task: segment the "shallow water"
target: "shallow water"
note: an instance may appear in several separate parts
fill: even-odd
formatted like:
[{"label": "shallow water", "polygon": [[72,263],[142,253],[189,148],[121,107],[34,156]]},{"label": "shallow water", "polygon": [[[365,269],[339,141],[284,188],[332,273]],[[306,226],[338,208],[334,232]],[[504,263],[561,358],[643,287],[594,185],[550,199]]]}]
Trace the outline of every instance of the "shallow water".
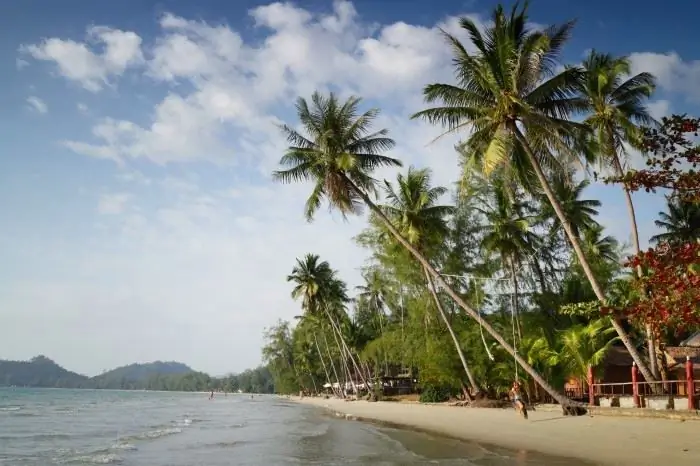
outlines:
[{"label": "shallow water", "polygon": [[319,409],[286,401],[272,396],[218,395],[211,402],[206,394],[119,391],[29,389],[0,389],[0,465],[111,464],[162,466],[275,465],[422,465],[429,464],[452,465],[573,465],[571,460],[557,459],[522,451],[518,452],[448,439],[336,418]]}]

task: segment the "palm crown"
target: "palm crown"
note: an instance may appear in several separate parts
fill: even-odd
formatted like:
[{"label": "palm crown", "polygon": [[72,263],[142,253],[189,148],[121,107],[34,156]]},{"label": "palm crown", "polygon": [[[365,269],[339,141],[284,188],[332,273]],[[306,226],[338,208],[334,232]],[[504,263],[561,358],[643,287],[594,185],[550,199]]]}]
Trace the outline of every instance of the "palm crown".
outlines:
[{"label": "palm crown", "polygon": [[585,79],[581,83],[580,93],[588,107],[588,115],[584,121],[592,130],[595,137],[593,141],[598,150],[593,152],[600,155],[598,162],[602,165],[612,165],[616,172],[621,175],[622,164],[618,157],[626,155],[625,143],[640,149],[642,133],[638,125],[650,126],[654,123],[644,103],[651,95],[655,88],[655,79],[650,73],[640,73],[625,80],[631,73],[630,60],[626,57],[613,57],[612,55],[599,53],[593,50],[584,61]]},{"label": "palm crown", "polygon": [[519,166],[521,173],[529,168],[517,161],[523,150],[516,133],[525,130],[530,147],[545,166],[558,166],[557,161],[550,155],[554,150],[561,156],[576,156],[573,142],[578,142],[586,127],[568,119],[571,114],[584,108],[584,102],[576,95],[583,75],[581,68],[571,66],[556,74],[557,58],[573,27],[573,22],[539,31],[528,29],[525,7],[519,10],[517,4],[507,16],[501,5],[494,10],[493,21],[494,25],[482,33],[470,18],[461,18],[460,26],[466,30],[477,52],[473,54],[453,35],[443,32],[454,53],[453,63],[457,84],[431,84],[425,87],[424,96],[427,103],[440,103],[441,106],[421,111],[412,116],[445,126],[448,133],[471,127],[471,134],[465,146],[467,155],[478,159],[486,174],[503,165]]},{"label": "palm crown", "polygon": [[312,95],[310,107],[305,99],[299,97],[296,107],[303,133],[286,125],[280,126],[290,145],[279,163],[287,169],[274,171],[273,178],[284,183],[309,181],[315,184],[305,206],[305,216],[310,222],[325,198],[329,203],[329,207],[338,209],[344,216],[361,212],[362,202],[361,192],[376,196],[376,180],[369,175],[377,168],[384,166],[401,166],[400,161],[380,154],[394,146],[394,141],[387,137],[388,130],[371,131],[372,124],[379,113],[378,109],[371,109],[359,115],[360,98],[352,97],[341,103],[333,93],[326,97],[317,92]]}]

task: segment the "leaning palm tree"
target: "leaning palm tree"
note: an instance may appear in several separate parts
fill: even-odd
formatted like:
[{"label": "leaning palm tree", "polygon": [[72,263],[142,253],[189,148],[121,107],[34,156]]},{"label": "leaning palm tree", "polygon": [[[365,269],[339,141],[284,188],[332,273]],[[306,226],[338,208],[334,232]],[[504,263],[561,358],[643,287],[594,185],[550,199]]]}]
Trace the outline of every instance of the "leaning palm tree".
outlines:
[{"label": "leaning palm tree", "polygon": [[[465,17],[460,20],[461,27],[466,30],[476,51],[473,55],[455,36],[443,32],[454,53],[454,65],[457,84],[430,84],[424,88],[424,97],[427,103],[439,103],[440,106],[421,111],[412,116],[446,128],[446,134],[470,128],[471,133],[462,151],[482,158],[480,165],[487,174],[504,165],[518,168],[524,174],[534,173],[540,187],[551,204],[598,299],[605,303],[605,294],[550,184],[547,171],[556,174],[575,160],[589,132],[586,125],[571,121],[571,115],[586,108],[586,103],[578,94],[584,74],[579,67],[570,67],[556,74],[557,59],[573,28],[573,22],[551,27],[543,31],[530,29],[527,22],[526,6],[520,9],[516,3],[508,16],[500,5],[494,10],[493,23],[483,34],[472,20]],[[655,380],[616,315],[612,324],[647,380]],[[520,179],[531,179],[523,175]]]},{"label": "leaning palm tree", "polygon": [[330,207],[339,210],[343,216],[360,213],[363,202],[407,251],[430,273],[437,284],[474,320],[482,322],[482,326],[552,397],[564,405],[572,402],[551,387],[522,357],[518,356],[512,346],[459,295],[442,277],[430,261],[403,236],[372,199],[377,197],[377,182],[370,174],[379,167],[402,165],[398,160],[382,155],[383,151],[392,148],[395,142],[387,136],[387,129],[371,132],[371,125],[378,114],[378,109],[371,109],[359,115],[360,98],[352,97],[342,104],[332,92],[328,98],[316,92],[312,97],[312,107],[301,97],[295,106],[305,135],[285,124],[281,128],[290,144],[280,163],[285,169],[273,172],[273,179],[285,183],[309,181],[314,185],[305,206],[305,216],[310,222],[324,200],[328,200]]},{"label": "leaning palm tree", "polygon": [[[403,236],[420,252],[425,255],[441,246],[448,234],[447,216],[453,213],[455,207],[437,204],[442,196],[446,194],[446,188],[439,186],[431,186],[431,173],[429,169],[416,169],[410,166],[406,175],[398,174],[395,186],[385,180],[385,193],[388,203],[380,207]],[[431,274],[427,269],[423,267],[427,282],[428,288],[432,296],[439,314],[445,324],[454,344],[472,390],[475,394],[480,391],[479,387],[467,362],[458,339],[444,309]]]},{"label": "leaning palm tree", "polygon": [[337,279],[336,274],[327,261],[321,261],[318,255],[308,254],[302,259],[297,259],[297,263],[286,280],[295,284],[292,293],[293,300],[301,299],[303,308],[308,314],[315,315],[324,314],[333,330],[333,334],[337,341],[341,354],[345,353],[353,365],[357,374],[362,378],[363,383],[367,383],[348,345],[341,329],[337,314],[349,300],[344,283]]},{"label": "leaning palm tree", "polygon": [[[655,123],[649,114],[645,102],[652,94],[655,88],[655,77],[649,73],[642,73],[629,77],[632,72],[629,57],[615,57],[592,50],[583,62],[585,77],[581,82],[580,93],[587,105],[585,123],[593,130],[592,146],[596,149],[591,152],[602,169],[609,168],[621,179],[624,175],[625,160],[628,155],[627,146],[641,150],[643,135],[640,125],[649,126]],[[634,252],[637,256],[641,251],[636,215],[629,184],[623,181],[622,185],[631,225]],[[647,323],[646,328],[650,367],[653,374],[657,376],[656,359],[656,347],[651,326]],[[636,272],[642,276],[641,266]]]},{"label": "leaning palm tree", "polygon": [[674,244],[700,240],[700,206],[696,203],[677,198],[668,198],[667,203],[668,213],[664,212],[659,212],[659,220],[654,221],[656,226],[665,230],[665,232],[652,236],[651,241],[656,243],[667,242]]}]

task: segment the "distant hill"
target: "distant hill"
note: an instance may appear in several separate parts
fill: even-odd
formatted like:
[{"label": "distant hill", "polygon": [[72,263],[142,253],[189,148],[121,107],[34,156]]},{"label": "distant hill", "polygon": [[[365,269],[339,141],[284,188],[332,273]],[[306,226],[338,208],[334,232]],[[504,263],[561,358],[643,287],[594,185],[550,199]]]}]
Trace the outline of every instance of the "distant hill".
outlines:
[{"label": "distant hill", "polygon": [[21,387],[54,388],[118,389],[135,390],[205,391],[214,390],[223,390],[229,392],[241,391],[255,393],[274,393],[274,384],[271,373],[265,365],[255,369],[247,370],[239,374],[213,378],[205,373],[195,371],[187,365],[177,362],[165,362],[159,361],[143,364],[132,364],[114,369],[92,378],[66,370],[45,356],[38,356],[28,361],[18,361],[0,360],[0,387],[14,386]]},{"label": "distant hill", "polygon": [[90,388],[93,384],[90,378],[65,369],[50,359],[44,356],[38,356],[28,361],[18,361],[0,360],[0,386],[15,386],[22,387],[26,386],[48,388]]},{"label": "distant hill", "polygon": [[114,369],[92,378],[97,388],[131,388],[130,385],[140,385],[156,376],[165,376],[182,375],[195,372],[192,368],[182,363],[176,362],[168,362],[156,361],[156,362],[141,364],[136,363]]}]

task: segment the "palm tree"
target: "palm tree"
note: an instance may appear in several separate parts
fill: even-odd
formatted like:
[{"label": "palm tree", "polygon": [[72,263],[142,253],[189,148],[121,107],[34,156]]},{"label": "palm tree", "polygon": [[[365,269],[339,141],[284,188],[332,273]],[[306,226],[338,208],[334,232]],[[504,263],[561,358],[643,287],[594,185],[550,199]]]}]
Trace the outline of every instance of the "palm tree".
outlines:
[{"label": "palm tree", "polygon": [[614,329],[608,326],[608,319],[597,319],[586,325],[576,325],[564,331],[561,340],[562,346],[560,350],[560,357],[572,376],[578,377],[582,381],[587,379],[588,366],[595,367],[602,363],[609,350],[620,337],[613,337]]},{"label": "palm tree", "polygon": [[[581,81],[580,93],[587,105],[587,116],[583,122],[593,130],[594,153],[600,166],[612,168],[616,176],[620,177],[624,175],[624,159],[628,154],[624,146],[628,145],[637,148],[642,148],[642,131],[638,125],[651,125],[655,122],[650,116],[644,102],[655,90],[655,77],[649,73],[641,73],[625,79],[630,73],[631,67],[629,57],[613,57],[612,55],[599,53],[593,49],[583,63],[585,78]],[[633,243],[636,253],[640,253],[640,244],[634,206],[629,185],[622,183],[632,227]]]},{"label": "palm tree", "polygon": [[674,244],[683,243],[693,241],[700,239],[700,206],[696,203],[677,198],[668,198],[667,203],[668,213],[664,212],[659,212],[660,220],[655,220],[655,226],[662,228],[667,232],[654,235],[650,240],[655,243],[668,242]]},{"label": "palm tree", "polygon": [[308,254],[302,259],[297,259],[297,263],[294,267],[291,274],[287,277],[287,281],[294,282],[295,286],[291,294],[293,299],[301,299],[303,309],[314,316],[323,312],[327,318],[334,332],[334,336],[338,339],[341,353],[345,353],[352,363],[356,372],[363,380],[366,386],[366,380],[348,346],[337,319],[333,314],[343,307],[349,301],[344,283],[337,279],[336,273],[325,260],[321,262],[319,256],[314,254]]},{"label": "palm tree", "polygon": [[[359,308],[364,305],[374,314],[377,316],[380,337],[383,336],[386,317],[384,311],[385,303],[386,285],[380,274],[379,270],[375,268],[371,268],[363,273],[364,285],[360,285],[355,288],[358,292],[356,301]],[[389,375],[388,361],[385,353],[384,358],[384,367],[385,375]]]},{"label": "palm tree", "polygon": [[[593,228],[597,228],[598,224],[595,218],[598,214],[598,209],[601,205],[601,201],[594,199],[582,199],[583,192],[591,183],[587,180],[583,180],[575,184],[570,183],[571,174],[565,178],[557,178],[553,180],[552,185],[555,196],[559,201],[566,218],[570,221],[573,232],[576,237],[582,239],[582,231]],[[553,219],[555,223],[555,231],[559,231],[562,226],[558,219],[555,211],[549,203],[545,202],[542,205],[541,217],[547,219]]]},{"label": "palm tree", "polygon": [[[583,249],[552,188],[545,170],[555,172],[563,165],[557,163],[552,154],[557,153],[566,167],[577,156],[588,133],[588,126],[569,120],[571,115],[586,108],[586,102],[576,94],[585,75],[579,67],[569,67],[559,73],[555,73],[558,55],[573,29],[573,22],[539,31],[529,29],[525,6],[521,8],[516,4],[508,16],[500,5],[494,10],[493,23],[483,34],[472,20],[466,17],[460,20],[461,27],[466,30],[477,52],[473,54],[454,36],[443,32],[454,53],[454,65],[457,84],[430,84],[424,88],[424,97],[427,103],[439,102],[441,106],[427,109],[412,115],[434,124],[441,124],[450,134],[471,127],[471,133],[465,145],[469,152],[482,158],[481,165],[488,174],[503,165],[519,167],[524,174],[532,170],[542,190],[552,206],[599,301],[605,303],[605,294],[585,256]],[[613,325],[646,379],[655,380],[616,316],[612,316]]]},{"label": "palm tree", "polygon": [[519,306],[519,292],[517,272],[527,257],[535,253],[538,238],[530,229],[535,220],[524,213],[527,204],[509,195],[508,190],[502,181],[497,181],[491,189],[489,198],[485,199],[486,207],[477,207],[478,211],[482,213],[485,219],[485,223],[481,228],[483,235],[481,246],[484,251],[500,255],[502,264],[509,269],[512,286],[513,316],[517,332],[518,340],[522,340],[521,322],[518,310]]},{"label": "palm tree", "polygon": [[[385,214],[407,241],[423,254],[427,254],[431,251],[435,251],[437,246],[442,245],[448,235],[449,229],[446,217],[454,212],[454,207],[445,205],[437,205],[438,201],[448,191],[443,187],[431,187],[431,173],[429,169],[416,169],[410,166],[406,175],[398,174],[395,188],[391,183],[385,181],[385,193],[388,203],[380,207]],[[481,391],[469,367],[458,339],[444,309],[430,272],[423,266],[428,287],[440,316],[445,324],[454,344],[470,385],[475,394]]]},{"label": "palm tree", "polygon": [[[359,98],[353,97],[341,104],[333,93],[328,98],[314,92],[311,108],[303,97],[298,99],[296,107],[300,121],[308,137],[286,125],[280,127],[291,145],[279,162],[285,169],[273,172],[273,179],[285,183],[310,181],[314,185],[305,207],[305,217],[310,221],[325,199],[344,216],[361,213],[361,201],[370,209],[404,248],[430,273],[437,284],[474,320],[481,321],[479,314],[456,292],[445,281],[435,268],[397,229],[371,198],[377,196],[377,181],[371,177],[372,170],[384,166],[401,166],[398,160],[382,155],[382,151],[393,147],[394,141],[387,137],[388,130],[370,132],[371,124],[378,114],[378,110],[374,108],[358,116]],[[518,356],[513,348],[489,323],[484,321],[481,325],[549,393],[563,405],[572,403],[553,388],[522,358]]]},{"label": "palm tree", "polygon": [[[600,167],[610,167],[618,178],[624,176],[624,160],[627,156],[626,145],[639,149],[642,145],[642,132],[639,125],[651,126],[654,122],[645,105],[645,100],[651,96],[655,88],[655,77],[649,73],[641,73],[629,78],[631,69],[629,57],[613,57],[612,55],[599,53],[592,50],[582,64],[586,77],[581,83],[580,93],[587,103],[587,116],[584,121],[593,131],[593,146],[597,149],[593,152]],[[637,256],[641,251],[636,215],[629,185],[624,181],[622,185],[625,197],[631,224],[634,251]],[[658,372],[656,368],[656,350],[651,326],[647,324],[646,329],[651,372],[656,376]],[[641,266],[637,271],[640,277],[642,273]]]}]

